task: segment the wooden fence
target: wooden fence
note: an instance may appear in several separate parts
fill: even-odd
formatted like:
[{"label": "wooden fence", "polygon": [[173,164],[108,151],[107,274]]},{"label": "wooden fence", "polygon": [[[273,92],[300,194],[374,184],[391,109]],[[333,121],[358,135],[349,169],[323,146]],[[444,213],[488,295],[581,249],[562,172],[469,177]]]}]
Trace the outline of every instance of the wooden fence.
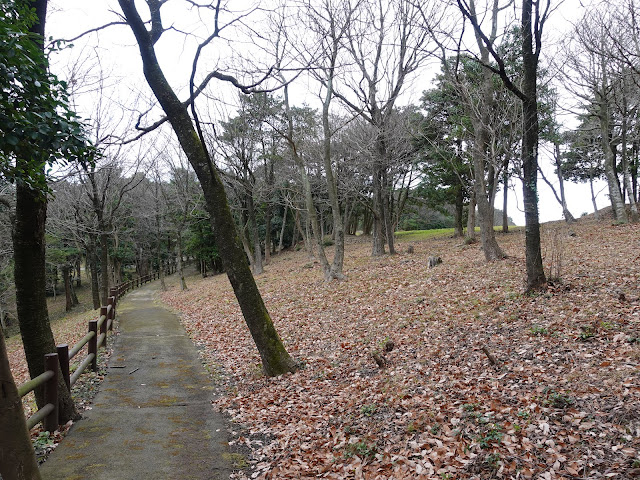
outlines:
[{"label": "wooden fence", "polygon": [[[116,305],[119,299],[129,291],[159,278],[159,272],[154,272],[131,280],[110,289],[110,295],[106,306],[101,306],[99,318],[88,321],[88,332],[80,341],[70,348],[65,344],[57,345],[57,353],[46,354],[44,358],[45,372],[19,386],[18,391],[20,398],[39,387],[44,386],[45,405],[33,415],[27,419],[27,426],[29,430],[42,421],[45,431],[54,432],[58,426],[58,364],[66,385],[69,390],[88,367],[92,372],[97,370],[98,349],[102,346],[106,346],[108,332],[112,331],[116,313]],[[86,357],[80,362],[73,374],[70,374],[70,361],[82,351],[85,345],[88,345]],[[165,273],[170,274],[175,271],[175,267],[169,267]]]}]

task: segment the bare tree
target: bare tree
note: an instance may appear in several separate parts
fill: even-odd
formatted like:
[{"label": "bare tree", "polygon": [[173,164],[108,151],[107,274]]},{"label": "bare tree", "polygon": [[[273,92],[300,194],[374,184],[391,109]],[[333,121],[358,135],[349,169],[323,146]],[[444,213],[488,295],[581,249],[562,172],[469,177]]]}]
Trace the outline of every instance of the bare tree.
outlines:
[{"label": "bare tree", "polygon": [[[164,2],[157,0],[146,0],[151,29],[141,17],[137,7],[132,0],[118,0],[124,16],[136,39],[140,51],[145,78],[165,113],[182,148],[197,175],[204,193],[205,201],[225,270],[236,295],[245,319],[262,359],[263,369],[267,375],[276,375],[297,370],[297,365],[287,352],[273,325],[251,272],[238,237],[221,179],[207,149],[195,108],[195,86],[193,81],[200,52],[215,39],[219,37],[224,25],[219,24],[221,9],[220,1],[213,6],[214,22],[212,33],[199,45],[194,62],[190,91],[191,97],[188,102],[181,102],[167,80],[157,59],[155,47],[159,39],[166,31],[162,23],[161,8]],[[214,77],[240,85],[235,78],[214,70],[206,78],[205,84]],[[188,107],[192,107],[193,120],[189,115]]]},{"label": "bare tree", "polygon": [[583,103],[590,115],[597,119],[600,131],[601,148],[604,155],[604,169],[609,191],[609,195],[616,220],[624,222],[628,220],[616,168],[617,145],[619,141],[614,132],[615,128],[613,112],[614,104],[615,75],[612,71],[612,59],[609,52],[614,50],[608,34],[609,20],[605,11],[597,9],[587,14],[576,26],[571,47],[567,53],[565,64],[566,77],[570,80],[568,84],[570,89]]},{"label": "bare tree", "polygon": [[[500,9],[499,0],[493,0],[491,8],[491,32],[488,36],[481,27],[481,16],[477,13],[474,0],[457,0],[460,10],[473,26],[477,44],[481,50],[481,61],[486,68],[498,74],[507,88],[521,100],[523,113],[522,161],[523,175],[523,195],[526,227],[525,232],[525,246],[527,273],[527,292],[542,288],[546,282],[542,261],[537,191],[539,124],[538,115],[538,68],[542,45],[543,28],[550,12],[550,0],[543,2],[535,2],[531,0],[523,0],[521,10],[522,48],[522,87],[518,86],[513,78],[508,74],[504,60],[495,47],[495,33]],[[494,67],[488,63],[489,57],[498,65]]]},{"label": "bare tree", "polygon": [[184,251],[184,242],[183,233],[189,225],[193,211],[200,207],[201,197],[199,186],[193,172],[189,167],[188,162],[181,151],[175,151],[164,156],[163,161],[169,168],[170,177],[167,187],[162,189],[163,196],[168,209],[167,219],[176,238],[176,249],[177,271],[180,281],[180,290],[188,290],[185,278],[183,261]]},{"label": "bare tree", "polygon": [[350,59],[354,66],[352,70],[341,76],[340,88],[336,85],[333,90],[335,96],[374,127],[377,131],[375,155],[371,171],[373,199],[373,236],[372,255],[381,255],[385,253],[385,240],[391,254],[395,253],[392,213],[390,209],[392,189],[392,182],[389,176],[390,159],[388,146],[390,141],[389,123],[398,99],[410,78],[430,57],[429,47],[431,38],[430,31],[419,24],[426,17],[432,24],[438,22],[440,14],[433,3],[427,3],[418,8],[413,2],[406,0],[397,0],[386,2],[371,0],[363,0],[352,15],[348,29],[345,33],[345,40]]}]

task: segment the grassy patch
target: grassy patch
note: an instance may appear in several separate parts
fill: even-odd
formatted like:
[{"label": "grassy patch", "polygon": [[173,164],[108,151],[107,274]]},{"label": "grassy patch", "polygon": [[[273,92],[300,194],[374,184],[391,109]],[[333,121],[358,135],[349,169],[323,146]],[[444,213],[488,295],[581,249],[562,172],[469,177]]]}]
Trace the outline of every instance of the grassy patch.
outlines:
[{"label": "grassy patch", "polygon": [[452,236],[454,232],[454,228],[446,228],[442,229],[421,230],[403,231],[399,231],[395,233],[395,237],[397,240],[402,242],[407,241],[421,241],[437,237]]}]

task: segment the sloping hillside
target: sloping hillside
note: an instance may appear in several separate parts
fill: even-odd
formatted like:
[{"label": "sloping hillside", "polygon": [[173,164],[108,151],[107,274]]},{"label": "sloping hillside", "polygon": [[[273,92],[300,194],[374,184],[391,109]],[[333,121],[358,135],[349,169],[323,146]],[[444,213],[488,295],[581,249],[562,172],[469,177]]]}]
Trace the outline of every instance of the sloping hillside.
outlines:
[{"label": "sloping hillside", "polygon": [[[545,478],[633,478],[640,475],[640,226],[583,221],[570,229],[561,223],[543,226],[545,264],[559,277],[545,293],[524,297],[524,231],[497,236],[510,258],[491,264],[485,263],[478,245],[464,245],[460,240],[443,237],[413,243],[415,254],[406,253],[408,243],[400,243],[400,255],[371,258],[369,244],[357,238],[349,242],[346,263],[347,282],[324,284],[319,265],[310,262],[303,251],[279,255],[258,279],[263,296],[289,351],[307,366],[301,372],[279,378],[263,378],[256,352],[225,276],[190,279],[188,292],[180,292],[174,284],[163,299],[184,314],[183,321],[224,392],[215,406],[227,412],[238,426],[233,444],[246,454],[251,468],[237,474],[238,478],[417,478],[432,479]],[[371,355],[376,351],[386,356],[387,368],[379,368]],[[429,270],[429,255],[442,256],[443,263]],[[383,350],[389,340],[395,346],[389,353]]]}]

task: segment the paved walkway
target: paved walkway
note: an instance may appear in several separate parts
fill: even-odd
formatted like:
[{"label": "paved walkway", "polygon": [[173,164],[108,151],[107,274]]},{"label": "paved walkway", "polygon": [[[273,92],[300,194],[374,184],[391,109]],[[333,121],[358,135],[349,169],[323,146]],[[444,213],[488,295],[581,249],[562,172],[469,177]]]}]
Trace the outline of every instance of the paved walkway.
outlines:
[{"label": "paved walkway", "polygon": [[157,282],[127,294],[117,308],[121,334],[117,337],[107,374],[93,405],[41,467],[43,480],[97,480],[228,479],[230,472],[226,435],[223,419],[213,409],[210,402],[213,394],[211,383],[197,356],[197,351],[175,315],[154,302],[154,293],[158,287]]}]

